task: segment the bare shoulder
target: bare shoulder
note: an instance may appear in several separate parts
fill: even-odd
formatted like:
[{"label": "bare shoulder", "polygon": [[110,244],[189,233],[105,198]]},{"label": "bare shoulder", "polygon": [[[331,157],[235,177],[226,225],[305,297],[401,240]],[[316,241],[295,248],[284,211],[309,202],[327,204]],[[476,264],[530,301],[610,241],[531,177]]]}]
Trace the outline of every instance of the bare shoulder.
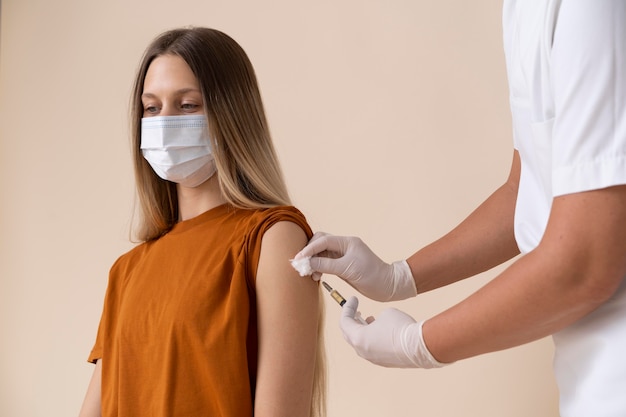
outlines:
[{"label": "bare shoulder", "polygon": [[264,298],[282,298],[284,303],[285,298],[294,295],[300,297],[300,301],[307,298],[312,306],[316,304],[317,285],[311,279],[303,278],[292,268],[290,261],[306,244],[308,240],[305,232],[298,224],[288,221],[282,221],[275,224],[265,232],[262,241],[261,252],[258,266],[256,283],[257,287],[257,296]]},{"label": "bare shoulder", "polygon": [[293,251],[294,255],[305,246],[308,240],[304,230],[298,224],[288,221],[280,221],[275,224],[266,231],[263,237],[262,244],[262,251]]}]

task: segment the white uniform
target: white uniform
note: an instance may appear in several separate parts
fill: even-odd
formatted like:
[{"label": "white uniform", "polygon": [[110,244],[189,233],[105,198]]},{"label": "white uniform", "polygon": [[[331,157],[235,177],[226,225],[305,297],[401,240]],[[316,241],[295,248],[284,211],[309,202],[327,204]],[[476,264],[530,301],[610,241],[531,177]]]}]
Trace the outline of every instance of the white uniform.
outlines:
[{"label": "white uniform", "polygon": [[[521,156],[522,167],[515,217],[515,236],[521,251],[525,253],[537,246],[544,232],[553,198],[560,195],[597,189],[626,183],[626,0],[505,0],[503,12],[504,43],[509,83],[515,147]],[[554,335],[555,349],[554,368],[560,392],[560,410],[563,417],[626,417],[626,279],[614,297],[588,316]]]}]

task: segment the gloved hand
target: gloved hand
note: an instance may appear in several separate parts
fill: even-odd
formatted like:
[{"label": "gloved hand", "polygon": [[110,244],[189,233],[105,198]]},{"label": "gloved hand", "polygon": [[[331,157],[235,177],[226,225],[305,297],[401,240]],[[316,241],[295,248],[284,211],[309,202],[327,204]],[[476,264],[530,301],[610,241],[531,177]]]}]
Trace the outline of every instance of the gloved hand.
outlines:
[{"label": "gloved hand", "polygon": [[296,260],[306,257],[311,257],[310,264],[313,271],[313,279],[319,280],[323,272],[339,276],[364,295],[374,300],[381,301],[393,301],[406,299],[417,295],[417,291],[411,270],[405,260],[387,264],[374,254],[368,246],[358,237],[343,237],[317,232],[306,246],[295,256]]},{"label": "gloved hand", "polygon": [[422,333],[422,326],[424,321],[418,323],[410,316],[394,308],[384,310],[377,319],[365,326],[355,319],[359,300],[355,297],[351,297],[343,306],[340,322],[340,326],[345,339],[355,350],[359,356],[375,364],[386,367],[401,368],[437,368],[447,365],[439,362],[433,357],[425,344]]}]

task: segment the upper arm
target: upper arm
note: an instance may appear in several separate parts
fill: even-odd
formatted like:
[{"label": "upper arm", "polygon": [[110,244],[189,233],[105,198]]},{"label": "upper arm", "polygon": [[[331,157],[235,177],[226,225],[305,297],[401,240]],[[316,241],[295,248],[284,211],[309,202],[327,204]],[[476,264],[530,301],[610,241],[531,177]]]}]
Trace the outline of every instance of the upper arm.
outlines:
[{"label": "upper arm", "polygon": [[284,221],[274,225],[264,234],[256,278],[258,330],[259,344],[257,381],[255,397],[255,416],[309,416],[318,341],[318,325],[320,312],[318,284],[312,280],[300,277],[287,261],[306,245],[307,237],[303,230],[294,223]]},{"label": "upper arm", "polygon": [[583,291],[598,302],[609,297],[626,275],[626,184],[626,100],[626,3],[619,0],[603,0],[595,2],[563,2],[555,29],[550,60],[555,117],[552,132],[552,191],[555,196],[545,233],[539,248],[549,255],[546,259],[557,263],[572,276],[566,283],[582,284]]},{"label": "upper arm", "polygon": [[82,406],[80,412],[79,417],[101,417],[101,377],[102,359],[96,361],[96,364]]},{"label": "upper arm", "polygon": [[543,240],[538,247],[557,268],[567,272],[567,281],[580,288],[585,298],[602,302],[612,295],[626,275],[626,184],[601,189],[558,196],[554,200],[551,213]]}]

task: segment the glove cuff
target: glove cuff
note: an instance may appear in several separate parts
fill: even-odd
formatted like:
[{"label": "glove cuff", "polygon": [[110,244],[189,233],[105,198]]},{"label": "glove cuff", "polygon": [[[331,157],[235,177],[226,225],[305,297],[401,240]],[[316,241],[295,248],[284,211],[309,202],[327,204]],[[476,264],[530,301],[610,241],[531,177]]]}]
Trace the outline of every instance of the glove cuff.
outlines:
[{"label": "glove cuff", "polygon": [[425,321],[424,319],[423,321],[406,326],[402,331],[401,340],[402,348],[405,354],[416,367],[425,369],[440,368],[450,364],[448,363],[441,363],[435,359],[426,346],[423,336],[422,328]]},{"label": "glove cuff", "polygon": [[393,291],[392,295],[389,299],[395,301],[402,300],[417,296],[417,289],[412,272],[406,260],[400,260],[392,263]]}]

